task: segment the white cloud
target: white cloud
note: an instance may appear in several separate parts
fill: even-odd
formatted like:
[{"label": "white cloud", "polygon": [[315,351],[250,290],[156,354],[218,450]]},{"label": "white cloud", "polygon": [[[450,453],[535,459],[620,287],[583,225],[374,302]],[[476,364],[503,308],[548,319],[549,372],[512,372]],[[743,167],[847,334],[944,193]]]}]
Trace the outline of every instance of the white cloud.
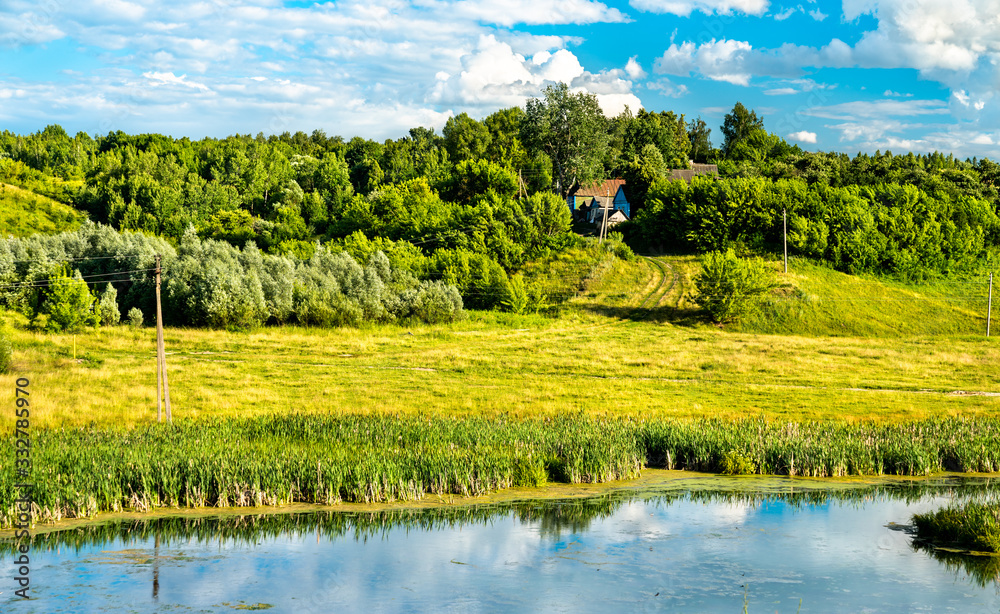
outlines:
[{"label": "white cloud", "polygon": [[176,76],[171,72],[166,73],[156,72],[146,72],[142,75],[148,79],[153,87],[164,85],[176,85],[206,91],[210,89],[202,83],[186,81],[186,75]]},{"label": "white cloud", "polygon": [[775,20],[779,21],[783,21],[787,19],[796,13],[802,10],[801,5],[796,7],[788,8],[774,15]]},{"label": "white cloud", "polygon": [[910,100],[906,101],[888,100],[878,100],[876,101],[856,101],[812,108],[805,110],[804,114],[816,117],[839,120],[853,120],[858,118],[875,119],[890,117],[909,117],[927,115],[948,115],[948,108],[944,102],[935,100]]},{"label": "white cloud", "polygon": [[475,105],[484,110],[492,110],[498,107],[522,105],[526,97],[539,96],[546,85],[562,82],[567,83],[573,92],[588,92],[596,95],[603,110],[609,116],[619,114],[627,104],[632,109],[641,108],[641,102],[631,91],[631,81],[627,80],[628,69],[591,73],[585,70],[575,55],[567,49],[539,52],[529,59],[517,53],[506,43],[498,40],[493,35],[481,36],[476,50],[462,58],[462,69],[458,74],[439,80],[430,99],[439,103]]},{"label": "white cloud", "polygon": [[689,93],[687,86],[680,84],[674,84],[664,77],[663,79],[653,82],[647,84],[647,88],[651,90],[658,91],[665,96],[673,98],[679,98]]},{"label": "white cloud", "polygon": [[724,40],[712,40],[696,47],[693,42],[686,42],[680,45],[672,44],[653,65],[656,73],[686,76],[695,71],[709,79],[741,85],[748,85],[751,75],[747,69],[745,60],[752,50],[750,44],[744,41]]},{"label": "white cloud", "polygon": [[814,132],[804,131],[804,130],[789,134],[786,138],[804,143],[817,144],[817,134]]},{"label": "white cloud", "polygon": [[509,0],[505,2],[497,2],[493,0],[461,0],[453,4],[453,9],[457,15],[492,24],[511,26],[516,24],[537,25],[560,24],[584,24],[604,22],[625,22],[629,19],[617,9],[609,7],[602,3],[585,0]]},{"label": "white cloud", "polygon": [[818,8],[807,12],[813,19],[817,21],[821,21],[825,20],[828,15],[823,13]]},{"label": "white cloud", "polygon": [[733,12],[744,13],[750,15],[761,15],[765,13],[770,4],[768,0],[630,0],[630,5],[637,9],[650,12],[671,14],[688,17],[692,12],[697,11],[707,14],[719,13],[726,14]]},{"label": "white cloud", "polygon": [[416,4],[397,0],[348,0],[292,6],[273,0],[182,0],[160,4],[145,0],[78,0],[55,11],[33,0],[8,0],[0,4],[0,46],[38,45],[62,39],[82,49],[91,68],[61,75],[58,89],[48,83],[54,79],[7,72],[0,76],[0,92],[24,92],[46,98],[35,108],[16,111],[22,125],[58,122],[90,132],[102,132],[108,126],[145,132],[156,129],[199,136],[258,130],[323,128],[330,132],[381,138],[398,135],[418,123],[440,127],[448,116],[463,111],[478,113],[523,103],[526,97],[538,95],[547,83],[566,80],[577,91],[593,91],[608,111],[624,106],[641,107],[632,85],[647,75],[635,57],[623,68],[589,73],[570,49],[582,39],[558,33],[536,34],[508,29],[515,24],[550,25],[629,21],[624,11],[595,0],[520,0],[503,4],[481,0],[422,0]]},{"label": "white cloud", "polygon": [[799,91],[794,88],[788,87],[778,88],[766,90],[764,92],[765,95],[773,96],[776,95],[789,95],[799,93]]},{"label": "white cloud", "polygon": [[644,78],[648,75],[638,62],[635,55],[629,59],[626,65],[625,71],[631,79],[640,79]]}]

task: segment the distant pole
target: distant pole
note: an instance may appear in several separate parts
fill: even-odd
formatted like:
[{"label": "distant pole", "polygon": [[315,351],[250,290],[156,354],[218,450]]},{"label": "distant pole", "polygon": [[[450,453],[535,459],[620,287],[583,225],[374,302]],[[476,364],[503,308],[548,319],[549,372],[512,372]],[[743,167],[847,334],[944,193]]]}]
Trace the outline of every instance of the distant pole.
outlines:
[{"label": "distant pole", "polygon": [[783,232],[784,254],[784,273],[787,274],[788,272],[788,264],[787,241],[787,209],[783,209]]},{"label": "distant pole", "polygon": [[988,302],[987,325],[987,332],[986,336],[989,337],[990,335],[991,315],[992,297],[993,275],[991,271],[989,281],[989,295]]},{"label": "distant pole", "polygon": [[162,394],[164,399],[166,418],[167,422],[172,422],[168,382],[166,368],[164,338],[162,324],[162,314],[160,294],[161,276],[161,257],[157,253],[156,258],[155,278],[156,284],[156,304],[157,316],[156,320],[157,332],[157,350],[158,384],[157,394],[158,400],[158,421],[160,421],[160,411],[159,413],[161,391],[159,385],[162,380]]},{"label": "distant pole", "polygon": [[608,212],[607,202],[610,198],[610,192],[608,189],[605,203],[602,206],[603,217],[599,243],[603,243],[603,241],[606,235]]}]

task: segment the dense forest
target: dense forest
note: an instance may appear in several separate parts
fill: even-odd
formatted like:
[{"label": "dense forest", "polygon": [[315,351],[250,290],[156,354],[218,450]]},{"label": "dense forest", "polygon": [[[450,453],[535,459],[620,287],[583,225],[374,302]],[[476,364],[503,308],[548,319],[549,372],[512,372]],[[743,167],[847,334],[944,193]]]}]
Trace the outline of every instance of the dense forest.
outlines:
[{"label": "dense forest", "polygon": [[[789,250],[844,270],[913,278],[953,274],[976,268],[999,241],[1000,166],[989,160],[960,160],[950,155],[809,153],[766,131],[763,119],[737,102],[721,127],[722,142],[715,148],[706,122],[665,111],[603,116],[595,97],[561,85],[548,88],[544,96],[477,120],[464,113],[449,119],[441,132],[417,126],[400,139],[381,141],[327,135],[321,131],[192,140],[153,134],[70,135],[54,124],[32,135],[0,134],[0,181],[74,206],[96,223],[61,236],[0,240],[0,300],[51,325],[51,286],[90,279],[91,299],[113,290],[122,312],[150,309],[149,271],[154,253],[164,254],[167,300],[177,323],[217,326],[243,326],[290,321],[323,325],[416,318],[430,322],[459,317],[463,308],[537,309],[547,303],[515,274],[531,262],[572,248],[596,255],[591,240],[574,231],[565,198],[571,188],[605,178],[624,177],[633,219],[618,228],[633,249],[697,253],[733,248],[744,254],[780,251],[783,214],[787,211]],[[669,180],[670,169],[687,168],[689,161],[717,163],[720,175],[696,177],[691,183]],[[112,284],[110,290],[91,281],[103,273]]]}]

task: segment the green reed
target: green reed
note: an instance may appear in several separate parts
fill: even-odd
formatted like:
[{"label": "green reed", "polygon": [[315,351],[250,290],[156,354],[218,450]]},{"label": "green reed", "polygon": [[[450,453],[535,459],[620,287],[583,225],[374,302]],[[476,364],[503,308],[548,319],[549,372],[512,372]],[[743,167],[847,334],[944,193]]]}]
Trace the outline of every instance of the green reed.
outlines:
[{"label": "green reed", "polygon": [[[33,476],[36,519],[49,520],[123,510],[147,511],[165,507],[208,507],[277,505],[298,502],[332,504],[343,501],[378,502],[419,499],[428,495],[481,495],[514,486],[534,486],[543,481],[600,482],[637,477],[644,466],[694,470],[806,476],[881,475],[923,475],[941,470],[1000,472],[1000,419],[947,419],[898,424],[806,422],[788,423],[756,419],[729,422],[710,420],[649,422],[633,419],[603,419],[578,415],[553,419],[455,418],[373,415],[274,415],[249,418],[189,421],[124,428],[33,430]],[[10,458],[0,459],[0,526],[11,526],[15,478]]]}]

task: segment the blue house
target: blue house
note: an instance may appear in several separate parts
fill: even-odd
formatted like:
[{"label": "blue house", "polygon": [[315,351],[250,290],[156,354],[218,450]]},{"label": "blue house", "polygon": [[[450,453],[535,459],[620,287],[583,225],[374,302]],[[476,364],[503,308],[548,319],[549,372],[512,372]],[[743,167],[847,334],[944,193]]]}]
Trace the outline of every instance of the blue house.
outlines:
[{"label": "blue house", "polygon": [[567,202],[575,219],[585,219],[591,223],[604,218],[598,213],[602,209],[608,209],[612,211],[620,211],[627,220],[630,216],[630,205],[624,191],[625,181],[621,179],[611,179],[586,186],[578,186],[571,190],[567,198]]}]

